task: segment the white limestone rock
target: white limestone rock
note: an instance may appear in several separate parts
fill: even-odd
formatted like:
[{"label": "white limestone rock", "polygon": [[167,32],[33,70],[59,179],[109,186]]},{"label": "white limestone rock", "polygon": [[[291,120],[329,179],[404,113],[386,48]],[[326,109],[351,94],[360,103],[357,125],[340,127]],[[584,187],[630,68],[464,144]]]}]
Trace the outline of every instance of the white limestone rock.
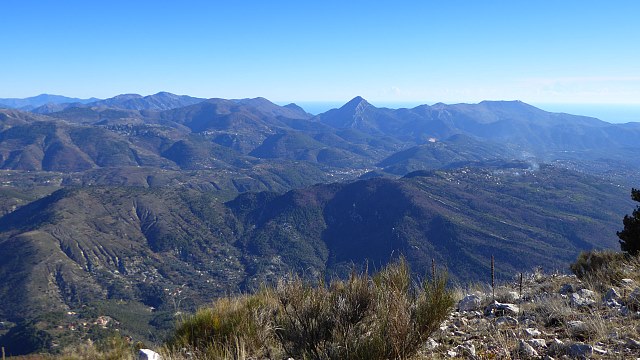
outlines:
[{"label": "white limestone rock", "polygon": [[523,340],[520,340],[518,346],[518,353],[524,358],[525,358],[529,359],[538,357],[538,353],[533,347]]},{"label": "white limestone rock", "polygon": [[138,353],[138,359],[141,360],[162,360],[162,358],[159,354],[152,350],[148,349],[140,349]]},{"label": "white limestone rock", "polygon": [[577,292],[571,294],[571,305],[578,308],[586,307],[590,307],[596,304],[596,295],[593,291],[586,289],[582,289]]},{"label": "white limestone rock", "polygon": [[479,309],[481,306],[481,300],[479,296],[474,294],[473,294],[465,296],[458,304],[458,307],[459,311],[473,311]]}]

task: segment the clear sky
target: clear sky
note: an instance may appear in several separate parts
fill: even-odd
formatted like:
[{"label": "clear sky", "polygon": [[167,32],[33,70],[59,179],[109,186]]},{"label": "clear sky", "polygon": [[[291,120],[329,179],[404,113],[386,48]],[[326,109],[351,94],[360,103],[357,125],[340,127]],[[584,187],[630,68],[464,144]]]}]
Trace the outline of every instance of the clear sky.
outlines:
[{"label": "clear sky", "polygon": [[487,99],[517,99],[532,103],[640,103],[640,1],[539,0],[483,1],[329,1],[159,1],[133,0],[123,1],[1,0],[0,43],[4,51],[0,59],[0,97],[25,97],[47,92],[76,97],[109,97],[122,93],[152,94],[161,91],[204,97],[241,98],[261,96],[274,101],[347,101],[358,94],[373,102],[475,102]]}]

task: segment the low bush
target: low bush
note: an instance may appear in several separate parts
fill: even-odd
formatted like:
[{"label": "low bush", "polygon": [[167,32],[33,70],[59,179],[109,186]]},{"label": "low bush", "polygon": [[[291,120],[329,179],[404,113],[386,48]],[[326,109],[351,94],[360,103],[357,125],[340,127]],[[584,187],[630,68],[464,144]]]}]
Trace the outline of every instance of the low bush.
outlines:
[{"label": "low bush", "polygon": [[134,346],[125,338],[117,334],[95,343],[90,340],[80,345],[65,349],[59,357],[56,358],[59,360],[132,360],[136,358],[135,355]]},{"label": "low bush", "polygon": [[168,346],[175,355],[183,348],[208,358],[258,358],[290,357],[308,359],[406,359],[416,354],[427,338],[447,317],[454,303],[453,292],[446,288],[446,273],[419,284],[412,282],[410,271],[406,261],[401,259],[372,277],[365,273],[352,273],[348,279],[313,284],[296,276],[280,281],[275,287],[263,289],[258,294],[217,300],[211,307],[202,309],[181,322]]},{"label": "low bush", "polygon": [[172,350],[185,348],[195,350],[211,358],[227,358],[229,354],[242,353],[249,353],[259,355],[267,355],[270,350],[271,342],[273,338],[271,326],[275,305],[267,289],[254,294],[218,299],[209,307],[202,308],[192,315],[185,317],[177,327],[175,333],[167,345]]},{"label": "low bush", "polygon": [[624,276],[623,270],[625,262],[628,261],[628,255],[619,252],[607,251],[587,251],[580,254],[574,263],[570,265],[571,271],[580,279],[604,286],[611,285],[617,285]]},{"label": "low bush", "polygon": [[323,286],[313,287],[296,278],[279,284],[276,293],[280,303],[276,316],[276,334],[287,354],[294,357],[320,359],[406,359],[415,354],[427,338],[449,314],[454,302],[453,293],[446,288],[446,276],[441,276],[418,285],[412,283],[409,269],[406,260],[402,259],[388,266],[372,278],[365,274],[352,274],[349,279],[333,281],[328,288]]}]

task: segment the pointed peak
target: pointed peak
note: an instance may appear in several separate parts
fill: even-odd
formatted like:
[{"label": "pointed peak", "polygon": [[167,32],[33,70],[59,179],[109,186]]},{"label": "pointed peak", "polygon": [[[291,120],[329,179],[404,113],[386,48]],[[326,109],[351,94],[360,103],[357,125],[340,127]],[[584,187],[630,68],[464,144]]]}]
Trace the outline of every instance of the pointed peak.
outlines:
[{"label": "pointed peak", "polygon": [[294,103],[291,103],[284,106],[284,108],[285,108],[293,112],[294,112],[295,115],[307,118],[313,116],[312,114],[308,113],[305,109]]},{"label": "pointed peak", "polygon": [[283,106],[286,108],[287,108],[298,111],[306,112],[303,108],[298,105],[294,103],[291,103]]},{"label": "pointed peak", "polygon": [[251,106],[255,107],[262,106],[277,106],[267,99],[263,97],[257,97],[255,98],[250,98],[238,99],[232,100],[238,104]]},{"label": "pointed peak", "polygon": [[357,96],[355,97],[344,105],[343,104],[342,108],[354,108],[360,106],[366,105],[370,105],[365,99],[360,96]]}]

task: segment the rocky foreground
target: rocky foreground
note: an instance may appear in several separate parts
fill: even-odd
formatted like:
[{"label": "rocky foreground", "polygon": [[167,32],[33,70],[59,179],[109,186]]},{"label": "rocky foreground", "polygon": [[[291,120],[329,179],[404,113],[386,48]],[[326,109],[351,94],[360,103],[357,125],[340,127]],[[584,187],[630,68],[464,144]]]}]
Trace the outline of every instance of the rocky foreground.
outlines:
[{"label": "rocky foreground", "polygon": [[456,309],[435,334],[428,339],[427,348],[421,355],[426,358],[503,359],[579,359],[583,358],[606,359],[640,359],[640,284],[637,280],[638,267],[628,265],[619,276],[628,275],[612,286],[604,285],[602,279],[579,280],[575,275],[546,275],[539,272],[523,277],[521,293],[519,279],[512,285],[506,285],[496,289],[495,299],[491,291],[471,291],[464,293]]},{"label": "rocky foreground", "polygon": [[[357,353],[346,354],[353,359],[564,359],[640,359],[640,258],[609,252],[583,253],[571,267],[575,275],[547,274],[539,270],[493,288],[482,285],[467,286],[453,291],[445,289],[445,282],[433,286],[428,308],[437,312],[429,316],[434,327],[429,327],[427,338],[394,332],[388,329],[418,329],[413,322],[403,323],[401,317],[422,304],[409,299],[428,299],[408,296],[409,273],[405,263],[401,262],[382,271],[373,280],[365,275],[358,275],[345,282],[333,283],[330,288],[322,287],[311,288],[298,281],[252,295],[217,300],[211,307],[201,310],[177,328],[175,340],[153,350],[134,350],[132,344],[112,342],[106,347],[98,348],[92,343],[69,349],[59,356],[32,356],[27,359],[83,360],[88,359],[140,359],[187,360],[222,359],[343,359],[339,352],[369,340]],[[374,351],[370,346],[378,344],[370,339],[378,341],[393,341],[392,346],[407,346],[407,339],[415,341],[414,351],[389,355]],[[363,314],[364,321],[347,322],[341,339],[334,327],[348,308],[349,300],[355,306],[350,310]],[[315,353],[306,353],[299,351],[319,336],[326,336],[325,332],[309,332],[309,326],[319,329],[322,324],[331,325],[332,337],[315,343]],[[369,311],[359,305],[369,305]],[[386,326],[379,328],[381,319]]]},{"label": "rocky foreground", "polygon": [[[625,257],[619,253],[583,253],[571,267],[576,275],[558,274],[545,274],[541,270],[518,277],[512,282],[496,286],[495,291],[488,287],[480,285],[457,290],[457,305],[450,315],[428,339],[418,354],[408,358],[415,359],[640,359],[640,259],[631,257]],[[184,359],[175,355],[164,358]]]}]

